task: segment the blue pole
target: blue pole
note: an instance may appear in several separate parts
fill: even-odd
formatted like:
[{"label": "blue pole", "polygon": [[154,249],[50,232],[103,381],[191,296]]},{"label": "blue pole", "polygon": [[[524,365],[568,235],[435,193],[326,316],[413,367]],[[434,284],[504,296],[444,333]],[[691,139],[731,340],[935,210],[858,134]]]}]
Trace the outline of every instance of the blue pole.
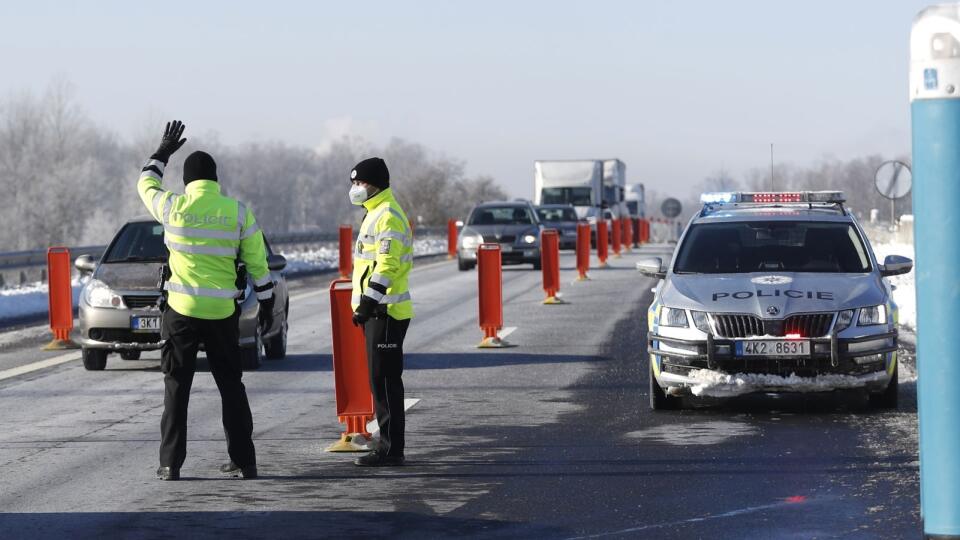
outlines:
[{"label": "blue pole", "polygon": [[960,539],[960,354],[952,342],[960,325],[960,3],[928,7],[915,18],[911,34],[910,90],[911,98],[916,263],[918,396],[921,496],[921,514],[925,538]]}]

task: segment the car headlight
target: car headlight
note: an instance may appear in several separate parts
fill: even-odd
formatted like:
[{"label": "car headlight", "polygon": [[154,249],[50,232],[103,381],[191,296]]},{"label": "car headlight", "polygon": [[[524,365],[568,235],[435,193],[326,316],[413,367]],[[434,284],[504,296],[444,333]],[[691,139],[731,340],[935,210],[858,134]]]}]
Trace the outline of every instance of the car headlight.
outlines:
[{"label": "car headlight", "polygon": [[483,243],[483,238],[479,235],[466,235],[462,237],[462,244],[463,248],[468,249],[476,248],[478,245]]},{"label": "car headlight", "polygon": [[691,315],[696,328],[705,333],[710,334],[710,327],[707,315],[706,313],[698,311],[691,311]]},{"label": "car headlight", "polygon": [[854,310],[843,310],[838,313],[838,315],[834,329],[836,334],[842,331],[847,329],[851,324],[853,320]]},{"label": "car headlight", "polygon": [[661,310],[660,323],[661,326],[677,327],[687,327],[689,326],[685,310],[674,308],[663,307]]},{"label": "car headlight", "polygon": [[866,326],[886,324],[887,320],[885,305],[878,305],[869,307],[861,308],[857,324],[860,326]]},{"label": "car headlight", "polygon": [[527,234],[523,238],[524,242],[528,244],[532,244],[536,242],[536,236]]},{"label": "car headlight", "polygon": [[106,308],[125,309],[126,307],[121,296],[112,291],[106,284],[99,280],[93,279],[88,283],[84,289],[84,298],[87,304],[93,307],[100,308]]}]

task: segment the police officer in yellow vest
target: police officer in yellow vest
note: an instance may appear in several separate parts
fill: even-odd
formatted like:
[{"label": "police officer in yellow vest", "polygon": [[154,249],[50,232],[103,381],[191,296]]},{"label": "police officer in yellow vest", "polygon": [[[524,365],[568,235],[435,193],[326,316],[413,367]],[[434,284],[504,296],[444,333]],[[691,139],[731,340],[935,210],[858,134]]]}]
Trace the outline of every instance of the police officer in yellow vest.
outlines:
[{"label": "police officer in yellow vest", "polygon": [[409,222],[390,189],[389,172],[383,159],[375,157],[359,162],[351,172],[350,201],[355,205],[362,205],[367,212],[361,226],[355,248],[352,287],[353,322],[364,329],[371,388],[381,440],[376,449],[354,461],[357,466],[395,466],[404,464],[404,430],[403,344],[413,311],[407,280],[413,264],[412,232]]},{"label": "police officer in yellow vest", "polygon": [[204,344],[211,371],[222,397],[223,421],[230,461],[219,468],[227,476],[255,478],[257,474],[255,451],[252,439],[252,415],[243,383],[239,344],[237,263],[242,261],[253,280],[261,312],[267,318],[272,311],[273,287],[267,264],[263,236],[251,211],[242,203],[220,194],[214,158],[203,152],[195,152],[186,158],[183,169],[184,195],[164,190],[161,185],[164,169],[171,155],[184,144],[182,122],[176,121],[167,124],[160,146],[143,168],[138,185],[140,197],[153,217],[164,226],[165,243],[169,251],[169,274],[164,286],[168,296],[162,322],[163,345],[161,366],[165,385],[164,410],[161,421],[160,465],[156,475],[163,480],[178,480],[186,456],[187,412],[199,345]]}]

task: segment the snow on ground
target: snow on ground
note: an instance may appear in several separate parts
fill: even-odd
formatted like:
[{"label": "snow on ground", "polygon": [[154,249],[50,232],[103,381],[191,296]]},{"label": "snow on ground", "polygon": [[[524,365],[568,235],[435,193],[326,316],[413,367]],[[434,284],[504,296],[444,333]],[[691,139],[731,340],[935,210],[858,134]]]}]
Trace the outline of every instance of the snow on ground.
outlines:
[{"label": "snow on ground", "polygon": [[739,374],[731,375],[705,369],[691,370],[689,377],[698,382],[690,388],[694,396],[731,397],[761,391],[817,392],[830,391],[835,389],[854,388],[863,386],[866,382],[883,380],[887,375],[884,371],[861,377],[836,374],[826,374],[813,377],[785,376],[761,374]]},{"label": "snow on ground", "polygon": [[[48,286],[44,283],[36,283],[0,288],[0,321],[38,315],[48,312]],[[338,264],[338,249],[336,243],[331,243],[304,250],[280,251],[288,261],[288,273],[292,275],[313,271],[335,269]],[[445,238],[421,238],[414,241],[414,254],[418,256],[446,253],[447,245]],[[73,281],[73,303],[77,305],[82,284],[78,279]]]}]

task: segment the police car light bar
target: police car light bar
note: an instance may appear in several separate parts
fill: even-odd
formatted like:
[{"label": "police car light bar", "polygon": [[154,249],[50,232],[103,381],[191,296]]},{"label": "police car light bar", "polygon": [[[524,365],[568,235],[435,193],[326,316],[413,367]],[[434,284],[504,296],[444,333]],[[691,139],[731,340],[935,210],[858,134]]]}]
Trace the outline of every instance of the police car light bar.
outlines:
[{"label": "police car light bar", "polygon": [[702,193],[700,199],[703,204],[709,204],[752,203],[756,204],[771,203],[817,203],[840,204],[845,202],[844,192],[836,191],[801,191],[799,192],[720,192]]}]

